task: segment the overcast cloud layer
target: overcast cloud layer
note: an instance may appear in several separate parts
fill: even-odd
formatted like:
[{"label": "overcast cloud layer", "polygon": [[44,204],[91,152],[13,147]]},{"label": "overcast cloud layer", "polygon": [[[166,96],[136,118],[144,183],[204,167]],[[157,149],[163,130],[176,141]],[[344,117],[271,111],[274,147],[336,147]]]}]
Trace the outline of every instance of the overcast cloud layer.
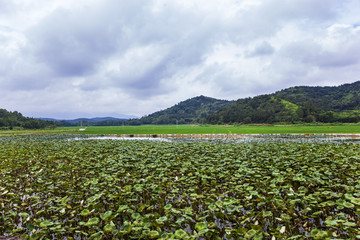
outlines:
[{"label": "overcast cloud layer", "polygon": [[32,117],[53,117],[62,119],[80,117],[111,116],[118,117],[122,114],[141,116],[169,107],[181,101],[200,95],[232,100],[272,92],[293,86],[305,85],[318,86],[331,86],[354,82],[360,79],[360,0],[133,0],[129,1],[121,0],[36,0],[0,0],[0,108],[19,112]]}]

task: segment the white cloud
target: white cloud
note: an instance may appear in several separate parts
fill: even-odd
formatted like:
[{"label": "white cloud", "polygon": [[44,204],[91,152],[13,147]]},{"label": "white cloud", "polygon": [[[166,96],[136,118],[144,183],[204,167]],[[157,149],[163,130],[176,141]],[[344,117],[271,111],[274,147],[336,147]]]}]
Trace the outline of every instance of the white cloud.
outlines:
[{"label": "white cloud", "polygon": [[356,81],[359,75],[360,27],[360,3],[356,0],[330,0],[326,1],[300,0],[208,0],[180,1],[151,0],[147,1],[85,0],[74,1],[70,0],[39,1],[15,0],[0,2],[0,87],[0,107],[16,110],[35,116],[53,114],[60,108],[63,115],[80,115],[124,113],[141,116],[170,106],[180,101],[199,95],[207,95],[224,99],[233,99],[271,92],[287,87],[298,85],[333,85]]}]

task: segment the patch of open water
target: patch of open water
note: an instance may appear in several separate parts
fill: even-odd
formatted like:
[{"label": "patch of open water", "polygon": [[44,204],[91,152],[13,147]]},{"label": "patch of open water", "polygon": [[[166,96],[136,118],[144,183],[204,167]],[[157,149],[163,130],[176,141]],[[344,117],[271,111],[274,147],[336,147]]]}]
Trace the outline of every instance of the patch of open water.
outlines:
[{"label": "patch of open water", "polygon": [[214,141],[228,143],[272,143],[270,142],[279,143],[288,143],[292,142],[297,143],[353,143],[360,144],[360,134],[162,134],[160,135],[101,135],[97,136],[89,135],[77,135],[69,138],[69,140],[142,140],[166,142],[191,142]]}]

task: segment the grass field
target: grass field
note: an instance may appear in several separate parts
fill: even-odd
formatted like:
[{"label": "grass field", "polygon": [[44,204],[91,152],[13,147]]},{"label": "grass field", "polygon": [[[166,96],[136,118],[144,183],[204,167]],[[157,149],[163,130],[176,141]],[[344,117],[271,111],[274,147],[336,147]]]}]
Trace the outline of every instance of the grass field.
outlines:
[{"label": "grass field", "polygon": [[360,133],[360,124],[346,124],[342,125],[263,125],[243,125],[239,126],[227,125],[152,125],[130,126],[97,126],[87,127],[85,131],[79,131],[80,127],[61,127],[50,130],[12,130],[0,131],[0,135],[22,135],[37,134],[41,135],[46,134],[96,134],[100,135],[105,134],[154,134],[319,134],[342,133],[350,134],[352,133],[356,134]]},{"label": "grass field", "polygon": [[295,125],[291,125],[251,126],[247,125],[243,126],[234,126],[212,125],[144,125],[140,126],[126,126],[104,127],[89,127],[84,131],[79,131],[79,127],[63,128],[58,128],[57,130],[68,132],[74,131],[83,134],[285,134],[290,133],[299,134],[344,133],[360,133],[360,125],[339,125],[315,126]]}]

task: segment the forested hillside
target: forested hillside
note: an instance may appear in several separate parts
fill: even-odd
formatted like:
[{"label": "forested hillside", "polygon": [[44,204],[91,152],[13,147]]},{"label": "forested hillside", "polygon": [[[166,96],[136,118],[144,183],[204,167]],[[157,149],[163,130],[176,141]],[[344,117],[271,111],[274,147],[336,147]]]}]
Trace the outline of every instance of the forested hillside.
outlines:
[{"label": "forested hillside", "polygon": [[205,122],[212,123],[264,123],[287,122],[310,122],[314,121],[327,122],[360,122],[360,81],[351,84],[347,84],[336,87],[295,87],[282,90],[273,94],[257,96],[253,98],[240,99],[233,105],[226,107],[207,117]]},{"label": "forested hillside", "polygon": [[41,120],[27,117],[25,117],[20,113],[16,111],[12,112],[10,112],[4,109],[0,109],[0,129],[12,129],[16,127],[27,129],[38,129],[47,127],[54,126],[54,122]]},{"label": "forested hillside", "polygon": [[235,102],[233,101],[220,100],[208,97],[203,96],[199,96],[184,101],[164,110],[153,113],[149,115],[136,120],[128,120],[129,124],[135,124],[133,123],[142,124],[181,124],[198,123],[202,123],[208,115],[213,113],[227,106],[231,105]]}]

